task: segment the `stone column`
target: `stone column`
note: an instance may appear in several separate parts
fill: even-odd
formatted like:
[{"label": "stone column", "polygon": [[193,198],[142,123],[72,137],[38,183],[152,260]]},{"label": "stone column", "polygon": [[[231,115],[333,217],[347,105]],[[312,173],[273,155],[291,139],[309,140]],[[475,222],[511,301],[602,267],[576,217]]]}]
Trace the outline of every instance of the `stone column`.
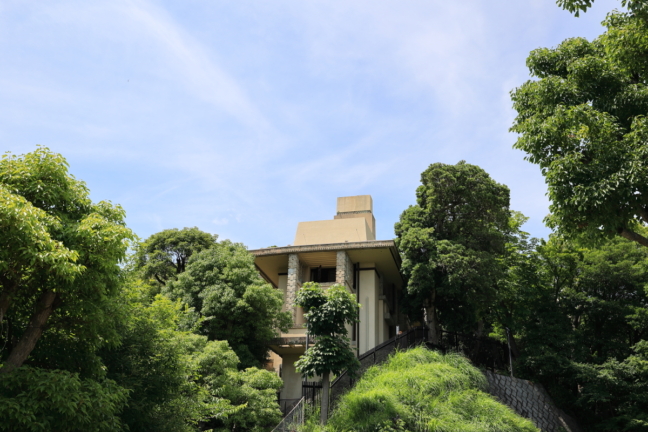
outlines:
[{"label": "stone column", "polygon": [[336,258],[336,283],[346,285],[349,290],[352,291],[353,285],[353,266],[350,259],[345,251],[338,251]]},{"label": "stone column", "polygon": [[297,254],[289,254],[288,261],[287,289],[286,296],[286,310],[291,311],[294,325],[297,323],[297,317],[295,303],[296,293],[301,287],[301,268],[299,259]]}]

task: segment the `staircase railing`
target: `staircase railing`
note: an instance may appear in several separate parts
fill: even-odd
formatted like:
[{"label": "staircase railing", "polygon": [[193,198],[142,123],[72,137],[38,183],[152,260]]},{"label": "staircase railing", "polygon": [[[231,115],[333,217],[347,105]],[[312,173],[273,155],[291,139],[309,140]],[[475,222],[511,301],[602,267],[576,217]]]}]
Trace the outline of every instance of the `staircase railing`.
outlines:
[{"label": "staircase railing", "polygon": [[[488,338],[443,331],[439,345],[427,344],[428,330],[425,326],[415,327],[392,338],[364,353],[358,357],[361,365],[355,379],[351,378],[345,370],[331,383],[330,394],[329,414],[333,412],[333,408],[341,396],[353,386],[355,382],[369,367],[384,362],[396,350],[404,350],[424,344],[433,349],[437,349],[443,352],[456,351],[464,353],[475,365],[484,367],[493,371],[497,370],[502,371],[508,369],[507,344]],[[321,398],[321,388],[310,382],[304,382],[302,390],[302,398],[273,431],[282,432],[296,431],[298,425],[302,425],[305,420],[305,408],[315,408]]]},{"label": "staircase railing", "polygon": [[285,417],[281,421],[273,430],[272,432],[296,432],[298,429],[298,427],[304,424],[305,416],[305,399],[303,396],[299,401]]}]

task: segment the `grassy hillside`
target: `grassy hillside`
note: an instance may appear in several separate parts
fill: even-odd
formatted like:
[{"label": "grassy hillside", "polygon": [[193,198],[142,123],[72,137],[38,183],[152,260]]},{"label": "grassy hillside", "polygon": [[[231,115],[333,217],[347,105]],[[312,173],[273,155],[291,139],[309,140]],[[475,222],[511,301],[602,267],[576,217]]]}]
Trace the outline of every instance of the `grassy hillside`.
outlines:
[{"label": "grassy hillside", "polygon": [[519,416],[485,392],[487,381],[483,374],[462,356],[455,354],[444,355],[421,347],[404,352],[396,353],[384,364],[370,368],[352,390],[342,398],[325,429],[312,425],[306,428],[312,431],[401,431],[452,432],[501,432],[518,431],[539,432],[532,422]]}]

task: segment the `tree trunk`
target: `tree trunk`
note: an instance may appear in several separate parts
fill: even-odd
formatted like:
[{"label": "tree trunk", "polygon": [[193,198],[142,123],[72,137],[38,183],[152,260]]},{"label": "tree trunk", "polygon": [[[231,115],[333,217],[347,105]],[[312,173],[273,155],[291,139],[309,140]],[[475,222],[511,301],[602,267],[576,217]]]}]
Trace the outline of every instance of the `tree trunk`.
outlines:
[{"label": "tree trunk", "polygon": [[425,323],[429,329],[428,336],[428,341],[431,343],[436,345],[440,343],[441,337],[441,333],[436,310],[435,304],[436,290],[433,291],[425,306],[424,310],[425,314]]},{"label": "tree trunk", "polygon": [[514,359],[518,359],[520,356],[520,352],[515,339],[514,333],[511,331],[510,332],[509,345],[511,349],[513,356]]},{"label": "tree trunk", "polygon": [[330,372],[328,372],[323,375],[322,384],[322,396],[321,403],[320,424],[322,425],[326,425],[328,417],[329,401],[330,374]]},{"label": "tree trunk", "polygon": [[30,320],[28,327],[9,355],[5,363],[3,368],[0,369],[0,373],[8,373],[20,367],[29,356],[43,332],[46,323],[53,311],[53,305],[57,295],[53,290],[47,290],[41,294],[37,302],[35,311]]}]

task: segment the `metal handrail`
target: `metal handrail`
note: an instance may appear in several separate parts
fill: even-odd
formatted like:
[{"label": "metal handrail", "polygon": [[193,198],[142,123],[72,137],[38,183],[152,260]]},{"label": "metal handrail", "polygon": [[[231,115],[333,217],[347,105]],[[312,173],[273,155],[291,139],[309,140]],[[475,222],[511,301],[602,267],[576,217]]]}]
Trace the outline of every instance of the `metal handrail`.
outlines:
[{"label": "metal handrail", "polygon": [[294,432],[298,429],[295,426],[304,424],[304,402],[305,398],[303,396],[292,410],[284,417],[281,421],[271,432]]}]

